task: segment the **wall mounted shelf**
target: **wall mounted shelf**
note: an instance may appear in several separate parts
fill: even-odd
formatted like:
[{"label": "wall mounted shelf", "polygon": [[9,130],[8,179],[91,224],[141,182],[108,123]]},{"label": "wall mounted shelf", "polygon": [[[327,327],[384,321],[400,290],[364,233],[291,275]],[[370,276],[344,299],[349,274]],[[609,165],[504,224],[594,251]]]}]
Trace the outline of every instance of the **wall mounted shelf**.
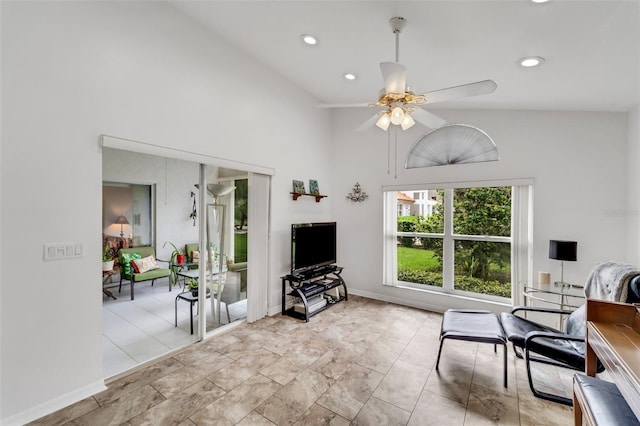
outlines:
[{"label": "wall mounted shelf", "polygon": [[315,194],[307,193],[300,193],[290,192],[290,193],[292,196],[294,201],[296,200],[301,196],[306,196],[315,197],[315,201],[318,202],[323,198],[325,198],[328,196],[326,195]]}]

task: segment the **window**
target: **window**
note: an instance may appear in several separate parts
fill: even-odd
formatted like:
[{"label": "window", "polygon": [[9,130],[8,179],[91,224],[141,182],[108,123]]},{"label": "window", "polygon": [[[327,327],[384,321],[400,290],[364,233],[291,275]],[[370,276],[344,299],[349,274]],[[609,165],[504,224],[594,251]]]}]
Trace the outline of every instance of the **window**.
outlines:
[{"label": "window", "polygon": [[385,188],[385,284],[443,292],[499,301],[515,300],[519,295],[513,283],[528,280],[530,272],[528,251],[531,239],[530,213],[531,205],[531,186],[529,182],[522,182],[526,184],[478,186],[471,184],[444,184],[440,186],[410,186],[413,194],[426,194],[417,198],[429,203],[428,207],[412,210],[410,215],[393,216],[399,209],[401,187]]}]

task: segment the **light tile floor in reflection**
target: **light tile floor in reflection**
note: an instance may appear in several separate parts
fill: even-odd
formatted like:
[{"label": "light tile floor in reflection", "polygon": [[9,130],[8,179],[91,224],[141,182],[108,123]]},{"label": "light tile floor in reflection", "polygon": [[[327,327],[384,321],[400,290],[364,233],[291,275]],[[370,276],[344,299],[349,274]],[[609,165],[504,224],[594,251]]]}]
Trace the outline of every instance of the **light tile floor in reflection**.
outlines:
[{"label": "light tile floor in reflection", "polygon": [[[190,346],[186,349],[109,383],[107,390],[39,420],[33,424],[60,425],[154,424],[197,425],[476,425],[492,424],[513,425],[570,425],[573,421],[571,408],[533,397],[528,386],[524,361],[516,359],[509,347],[508,375],[509,387],[505,389],[502,383],[502,348],[495,354],[492,345],[449,340],[445,342],[439,372],[435,368],[442,315],[350,295],[349,300],[320,313],[308,323],[279,315],[236,327],[223,334]],[[571,372],[538,365],[536,380],[547,389],[571,395]]]},{"label": "light tile floor in reflection", "polygon": [[[173,350],[187,346],[195,342],[195,335],[190,335],[189,310],[189,303],[181,300],[177,302],[178,328],[174,324],[175,297],[184,290],[176,286],[169,292],[167,279],[162,279],[155,282],[153,286],[148,282],[140,283],[135,286],[135,300],[130,300],[130,289],[128,284],[123,284],[122,291],[119,295],[117,286],[108,289],[117,297],[117,301],[103,295],[103,374],[107,379],[165,354]],[[230,313],[231,321],[246,317],[246,300],[230,305]],[[222,324],[227,323],[226,312],[222,303]],[[194,327],[197,327],[196,309],[194,305]],[[210,313],[207,319],[209,324],[214,324]]]}]

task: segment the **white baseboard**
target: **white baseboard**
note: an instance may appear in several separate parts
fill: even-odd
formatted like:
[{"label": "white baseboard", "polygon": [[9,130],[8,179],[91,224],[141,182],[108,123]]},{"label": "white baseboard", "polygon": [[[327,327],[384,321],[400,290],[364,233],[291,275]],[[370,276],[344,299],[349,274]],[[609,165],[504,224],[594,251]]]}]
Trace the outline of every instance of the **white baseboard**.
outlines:
[{"label": "white baseboard", "polygon": [[273,316],[281,313],[282,311],[282,305],[278,305],[268,309],[268,311],[267,315],[269,316]]},{"label": "white baseboard", "polygon": [[104,383],[104,379],[99,381],[55,398],[51,400],[32,408],[28,409],[4,419],[0,420],[1,426],[18,426],[26,424],[89,397],[107,389]]},{"label": "white baseboard", "polygon": [[[438,294],[437,296],[441,298],[444,296],[451,303],[447,305],[436,303],[426,303],[407,298],[397,297],[357,289],[349,288],[348,294],[377,300],[420,309],[441,313],[450,308],[465,309],[486,309],[495,312],[505,311],[509,306],[502,303],[469,298],[464,296],[456,295],[446,295]],[[269,316],[276,315],[281,313],[281,304],[268,309]],[[416,290],[408,289],[404,289],[404,292],[411,292]]]},{"label": "white baseboard", "polygon": [[355,289],[350,289],[349,294],[368,298],[400,305],[412,307],[426,310],[434,312],[438,312],[442,313],[448,308],[441,305],[422,303],[418,303],[417,304],[415,300],[411,300],[383,295],[376,293]]}]

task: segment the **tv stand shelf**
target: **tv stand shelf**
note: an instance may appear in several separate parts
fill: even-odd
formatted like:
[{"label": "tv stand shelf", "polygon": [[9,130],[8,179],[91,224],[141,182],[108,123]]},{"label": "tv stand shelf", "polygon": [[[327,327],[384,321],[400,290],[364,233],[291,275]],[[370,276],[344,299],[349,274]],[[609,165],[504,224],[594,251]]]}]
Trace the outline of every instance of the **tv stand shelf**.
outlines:
[{"label": "tv stand shelf", "polygon": [[[288,275],[281,277],[282,283],[282,315],[288,315],[299,319],[303,319],[308,322],[309,318],[338,303],[348,299],[347,287],[343,279],[340,275],[344,267],[331,265],[302,274]],[[329,297],[325,305],[315,309],[310,309],[309,301],[315,296],[324,294],[328,293]],[[296,311],[295,305],[287,309],[287,296],[294,298],[294,302],[299,300],[304,306],[303,312]],[[329,291],[337,288],[335,292]],[[338,289],[342,286],[342,292]]]}]

